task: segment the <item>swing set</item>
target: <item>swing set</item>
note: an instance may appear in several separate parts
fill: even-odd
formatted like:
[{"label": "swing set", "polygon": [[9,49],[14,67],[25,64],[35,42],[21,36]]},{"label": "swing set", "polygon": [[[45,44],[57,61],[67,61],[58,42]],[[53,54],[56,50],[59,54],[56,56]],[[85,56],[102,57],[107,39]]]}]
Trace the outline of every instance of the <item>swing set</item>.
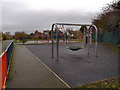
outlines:
[{"label": "swing set", "polygon": [[[59,36],[60,30],[58,26],[63,26],[61,28],[63,32],[64,36],[63,41],[63,43],[69,45],[70,44],[70,46],[68,46],[65,48],[73,51],[77,51],[84,48],[85,45],[86,46],[87,43],[88,45],[88,50],[87,51],[89,56],[89,54],[90,42],[88,41],[92,41],[90,37],[92,32],[92,28],[94,28],[96,33],[95,40],[95,53],[96,55],[95,56],[97,57],[97,27],[95,25],[85,24],[77,24],[63,23],[54,23],[52,26],[51,32],[52,46],[52,58],[54,58],[54,42],[53,29],[55,29],[56,35],[56,39],[57,53],[57,61],[59,61]],[[79,44],[80,45],[76,45],[76,43],[74,43],[75,41],[72,41],[71,38],[71,37],[75,36],[73,34],[69,34],[71,33],[69,32],[66,30],[65,30],[64,26],[78,26],[82,28],[83,25],[84,27],[85,25],[86,29],[84,28],[83,34],[84,33],[83,39],[84,38],[84,46],[83,45]],[[77,42],[80,43],[80,41],[76,41]],[[87,40],[86,38],[87,36]],[[71,44],[69,43],[71,42]],[[79,30],[80,32],[80,29]],[[67,40],[68,39],[70,40]]]}]

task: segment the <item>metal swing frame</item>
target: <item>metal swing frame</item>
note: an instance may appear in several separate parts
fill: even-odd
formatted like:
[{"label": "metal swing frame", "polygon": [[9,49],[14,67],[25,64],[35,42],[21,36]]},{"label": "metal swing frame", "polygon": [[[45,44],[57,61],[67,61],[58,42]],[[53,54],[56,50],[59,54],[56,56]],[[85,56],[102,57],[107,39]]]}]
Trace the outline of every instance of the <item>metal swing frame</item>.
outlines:
[{"label": "metal swing frame", "polygon": [[[90,48],[89,36],[91,28],[94,27],[96,32],[95,41],[95,52],[96,56],[95,54],[96,58],[98,56],[97,53],[97,45],[98,47],[97,40],[97,32],[98,30],[96,26],[92,24],[77,24],[63,23],[56,23],[52,24],[51,32],[52,46],[52,58],[54,58],[54,41],[53,30],[55,25],[56,32],[56,36],[57,40],[56,44],[57,48],[57,63],[59,60],[59,30],[57,25],[59,25],[66,26],[64,25],[71,26],[89,26],[88,30],[87,28],[88,32],[88,56],[89,54],[89,46]],[[86,31],[85,29],[84,33],[85,35],[85,31]]]}]

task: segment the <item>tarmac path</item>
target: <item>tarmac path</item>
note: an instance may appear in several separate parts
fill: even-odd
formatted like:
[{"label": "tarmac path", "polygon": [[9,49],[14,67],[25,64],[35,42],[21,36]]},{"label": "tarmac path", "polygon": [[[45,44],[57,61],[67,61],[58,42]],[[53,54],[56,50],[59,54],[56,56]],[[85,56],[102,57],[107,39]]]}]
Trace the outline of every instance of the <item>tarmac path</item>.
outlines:
[{"label": "tarmac path", "polygon": [[67,84],[63,81],[53,72],[47,67],[37,58],[25,47],[22,45],[16,45],[14,48],[14,53],[11,67],[7,82],[6,83],[6,88],[68,88]]}]

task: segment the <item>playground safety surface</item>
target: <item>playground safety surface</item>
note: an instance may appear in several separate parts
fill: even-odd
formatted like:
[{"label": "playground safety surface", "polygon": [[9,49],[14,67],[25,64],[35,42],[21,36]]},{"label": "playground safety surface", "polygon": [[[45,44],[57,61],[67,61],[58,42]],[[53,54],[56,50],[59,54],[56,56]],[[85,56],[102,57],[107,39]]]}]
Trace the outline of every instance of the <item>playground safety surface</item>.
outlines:
[{"label": "playground safety surface", "polygon": [[112,77],[113,76],[117,76],[118,74],[118,55],[112,51],[111,51],[104,47],[105,46],[98,45],[98,57],[95,57],[95,52],[93,46],[91,46],[90,50],[90,54],[88,57],[87,52],[87,48],[82,49],[77,51],[72,51],[68,49],[63,45],[60,45],[59,50],[60,50],[59,53],[60,54],[59,58],[59,62],[56,61],[56,46],[54,46],[54,59],[52,59],[51,54],[52,53],[51,44],[48,44],[44,45],[24,45],[37,57],[47,66],[63,80],[71,87],[75,87],[83,84],[96,81],[101,80]]}]

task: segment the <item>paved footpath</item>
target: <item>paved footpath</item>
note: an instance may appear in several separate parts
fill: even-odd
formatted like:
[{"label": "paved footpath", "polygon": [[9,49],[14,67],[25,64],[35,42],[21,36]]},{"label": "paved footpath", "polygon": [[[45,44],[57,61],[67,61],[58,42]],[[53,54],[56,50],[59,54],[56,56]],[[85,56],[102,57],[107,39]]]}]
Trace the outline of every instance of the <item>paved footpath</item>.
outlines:
[{"label": "paved footpath", "polygon": [[50,71],[50,69],[48,68],[38,59],[25,47],[22,45],[16,45],[14,48],[14,52],[13,57],[12,64],[8,78],[7,82],[6,83],[6,88],[66,88],[68,87],[65,82],[61,80],[58,76],[55,76],[57,75],[53,73],[55,72]]}]

